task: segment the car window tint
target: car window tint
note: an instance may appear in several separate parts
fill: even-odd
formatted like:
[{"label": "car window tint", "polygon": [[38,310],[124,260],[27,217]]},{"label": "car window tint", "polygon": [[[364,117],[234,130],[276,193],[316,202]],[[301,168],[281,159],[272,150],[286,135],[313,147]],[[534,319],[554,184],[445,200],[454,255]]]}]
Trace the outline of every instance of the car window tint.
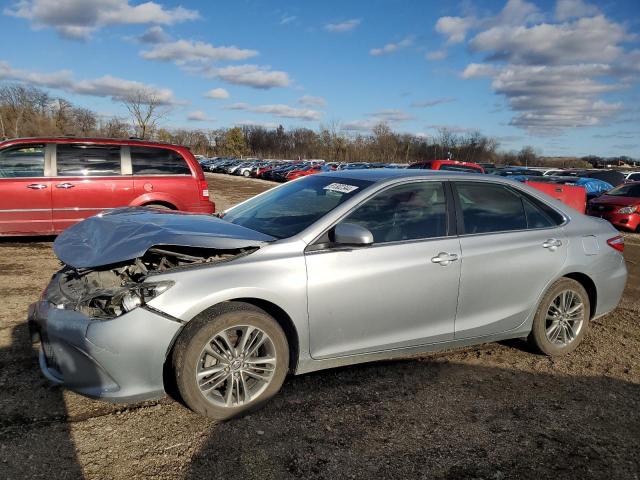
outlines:
[{"label": "car window tint", "polygon": [[538,206],[533,204],[532,202],[525,198],[521,199],[523,201],[528,228],[546,228],[555,226],[556,222],[543,210]]},{"label": "car window tint", "polygon": [[112,176],[121,174],[120,146],[116,145],[94,145],[72,144],[64,145],[58,144],[56,152],[57,176]]},{"label": "car window tint", "polygon": [[444,189],[442,182],[420,182],[391,188],[380,193],[368,200],[343,220],[343,223],[354,223],[362,226],[370,230],[374,238],[374,243],[381,243],[406,240],[421,239],[446,236],[446,207]]},{"label": "car window tint", "polygon": [[634,174],[630,174],[628,178],[629,180],[633,180],[635,181],[640,180],[640,173],[632,173]]},{"label": "car window tint", "polygon": [[44,158],[45,146],[42,144],[35,145],[24,145],[9,147],[0,151],[0,178],[9,178],[44,177]]},{"label": "car window tint", "polygon": [[184,159],[178,152],[164,148],[130,146],[133,175],[191,175],[190,170]]},{"label": "car window tint", "polygon": [[523,204],[520,196],[506,187],[499,185],[484,183],[470,183],[456,182],[456,188],[459,201],[462,211],[465,233],[469,234],[519,230],[527,229],[527,222]]}]

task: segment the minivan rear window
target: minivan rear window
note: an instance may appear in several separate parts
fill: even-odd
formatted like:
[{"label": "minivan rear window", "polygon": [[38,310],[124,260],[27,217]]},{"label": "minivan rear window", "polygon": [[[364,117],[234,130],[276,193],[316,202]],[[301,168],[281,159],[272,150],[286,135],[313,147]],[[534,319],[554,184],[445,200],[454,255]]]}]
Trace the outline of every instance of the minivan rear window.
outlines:
[{"label": "minivan rear window", "polygon": [[191,172],[185,160],[179,153],[169,149],[161,148],[131,146],[130,149],[133,175],[190,175]]}]

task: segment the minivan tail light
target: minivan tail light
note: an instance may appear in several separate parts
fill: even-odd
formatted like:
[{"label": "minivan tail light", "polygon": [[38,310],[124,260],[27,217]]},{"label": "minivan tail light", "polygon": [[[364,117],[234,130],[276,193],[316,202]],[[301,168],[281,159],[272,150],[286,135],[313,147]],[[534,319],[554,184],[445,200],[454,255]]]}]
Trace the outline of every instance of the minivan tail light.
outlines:
[{"label": "minivan tail light", "polygon": [[209,192],[208,185],[206,180],[200,180],[200,184],[201,196],[203,200],[208,200],[209,198]]},{"label": "minivan tail light", "polygon": [[621,252],[624,252],[624,237],[618,235],[607,240],[607,244],[611,247]]}]

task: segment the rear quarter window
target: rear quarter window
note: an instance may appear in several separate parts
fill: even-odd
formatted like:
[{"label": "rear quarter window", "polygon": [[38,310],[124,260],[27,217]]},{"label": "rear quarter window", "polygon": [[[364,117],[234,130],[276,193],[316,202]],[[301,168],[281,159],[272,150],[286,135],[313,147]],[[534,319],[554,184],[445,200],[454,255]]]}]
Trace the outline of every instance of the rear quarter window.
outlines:
[{"label": "rear quarter window", "polygon": [[144,147],[131,146],[130,150],[132,166],[132,173],[135,175],[191,175],[191,172],[184,158],[177,152],[166,148]]}]

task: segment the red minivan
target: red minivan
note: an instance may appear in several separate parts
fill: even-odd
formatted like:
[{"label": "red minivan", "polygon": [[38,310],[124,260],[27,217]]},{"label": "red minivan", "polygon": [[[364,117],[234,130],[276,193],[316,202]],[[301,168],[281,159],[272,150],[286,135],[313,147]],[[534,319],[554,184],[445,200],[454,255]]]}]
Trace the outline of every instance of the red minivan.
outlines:
[{"label": "red minivan", "polygon": [[123,140],[91,138],[62,137],[58,138],[22,138],[0,142],[0,236],[57,234],[78,221],[103,211],[126,206],[154,206],[190,212],[210,214],[214,212],[214,204],[210,202],[208,188],[202,169],[188,148],[175,145],[137,140]]}]

